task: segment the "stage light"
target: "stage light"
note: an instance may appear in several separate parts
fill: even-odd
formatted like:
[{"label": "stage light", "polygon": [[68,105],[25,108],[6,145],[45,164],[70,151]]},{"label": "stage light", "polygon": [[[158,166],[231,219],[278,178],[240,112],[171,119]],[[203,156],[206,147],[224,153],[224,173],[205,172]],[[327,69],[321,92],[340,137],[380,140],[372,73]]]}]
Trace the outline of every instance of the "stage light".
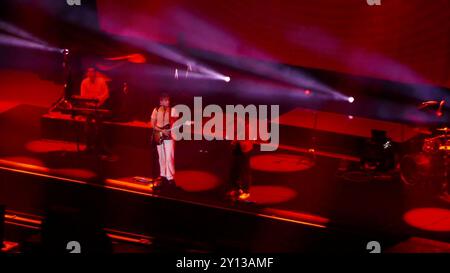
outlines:
[{"label": "stage light", "polygon": [[392,140],[387,136],[387,132],[382,130],[377,130],[373,129],[371,132],[371,138],[366,142],[362,148],[360,160],[362,168],[367,171],[379,171],[386,172],[395,169],[395,152],[392,145]]},{"label": "stage light", "polygon": [[304,90],[304,92],[305,95],[310,95],[311,93],[312,92],[308,89]]},{"label": "stage light", "polygon": [[61,53],[65,55],[69,55],[70,52],[69,49],[65,48],[67,49],[63,49],[62,48]]},{"label": "stage light", "polygon": [[48,43],[26,31],[8,22],[0,20],[0,29],[10,34],[15,36],[20,39],[22,39],[39,44],[48,46]]},{"label": "stage light", "polygon": [[225,83],[226,82],[230,82],[231,78],[227,76],[225,77],[224,78]]},{"label": "stage light", "polygon": [[348,115],[348,119],[352,120],[353,118],[354,120],[354,116],[352,115]]},{"label": "stage light", "polygon": [[348,97],[348,101],[349,103],[353,103],[355,100],[355,98],[353,97]]},{"label": "stage light", "polygon": [[50,46],[46,44],[41,44],[31,41],[26,40],[21,38],[19,38],[9,35],[0,34],[0,44],[8,46],[13,46],[23,48],[27,48],[45,51],[54,52],[62,52],[62,49]]}]

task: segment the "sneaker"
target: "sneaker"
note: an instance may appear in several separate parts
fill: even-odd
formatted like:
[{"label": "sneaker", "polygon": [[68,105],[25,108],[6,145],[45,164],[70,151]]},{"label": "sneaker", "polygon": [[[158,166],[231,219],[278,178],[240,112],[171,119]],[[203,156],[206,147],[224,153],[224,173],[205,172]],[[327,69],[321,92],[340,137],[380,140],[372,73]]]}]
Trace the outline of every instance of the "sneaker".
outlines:
[{"label": "sneaker", "polygon": [[241,191],[243,192],[239,194],[238,199],[241,200],[245,200],[249,199],[250,195],[250,194],[249,192],[245,192]]},{"label": "sneaker", "polygon": [[166,181],[167,185],[172,187],[176,187],[176,184],[174,179],[171,179]]}]

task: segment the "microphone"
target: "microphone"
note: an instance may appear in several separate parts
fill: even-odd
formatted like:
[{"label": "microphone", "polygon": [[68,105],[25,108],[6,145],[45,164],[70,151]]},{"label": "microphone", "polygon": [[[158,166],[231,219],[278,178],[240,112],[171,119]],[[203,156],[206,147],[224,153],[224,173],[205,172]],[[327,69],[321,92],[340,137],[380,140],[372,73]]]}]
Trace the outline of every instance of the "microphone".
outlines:
[{"label": "microphone", "polygon": [[129,83],[125,82],[123,84],[123,92],[125,95],[128,94],[128,84]]}]

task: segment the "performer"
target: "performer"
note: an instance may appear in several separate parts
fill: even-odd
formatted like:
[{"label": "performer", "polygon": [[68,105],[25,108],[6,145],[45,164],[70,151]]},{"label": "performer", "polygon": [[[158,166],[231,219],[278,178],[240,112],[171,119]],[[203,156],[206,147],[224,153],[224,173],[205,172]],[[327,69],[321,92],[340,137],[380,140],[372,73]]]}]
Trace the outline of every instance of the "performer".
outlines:
[{"label": "performer", "polygon": [[[109,90],[105,80],[97,75],[97,71],[91,66],[87,71],[87,77],[82,81],[81,85],[80,96],[89,99],[97,99],[98,103],[90,102],[81,103],[85,106],[97,108],[104,106],[105,102],[109,97]],[[93,112],[86,117],[85,134],[86,132],[86,152],[94,152],[106,158],[110,153],[106,147],[105,139],[103,131],[103,120],[102,116],[95,112]]]},{"label": "performer", "polygon": [[252,180],[250,164],[250,158],[251,152],[253,149],[254,142],[250,140],[234,140],[231,142],[232,154],[232,161],[230,177],[230,181],[231,191],[228,192],[229,197],[234,200],[247,200],[250,196],[250,188]]},{"label": "performer", "polygon": [[87,71],[87,77],[82,81],[81,85],[80,96],[82,97],[89,98],[98,99],[98,103],[94,106],[99,107],[104,105],[106,100],[109,98],[109,90],[107,85],[104,79],[98,76],[95,68],[91,67]]},{"label": "performer", "polygon": [[158,107],[154,108],[151,117],[151,124],[153,128],[153,136],[157,146],[157,150],[159,159],[160,175],[157,180],[161,184],[167,184],[175,187],[175,182],[174,177],[175,173],[174,156],[175,142],[172,137],[170,129],[174,121],[173,117],[174,115],[175,109],[170,107],[170,97],[164,93],[160,97],[160,102]]}]

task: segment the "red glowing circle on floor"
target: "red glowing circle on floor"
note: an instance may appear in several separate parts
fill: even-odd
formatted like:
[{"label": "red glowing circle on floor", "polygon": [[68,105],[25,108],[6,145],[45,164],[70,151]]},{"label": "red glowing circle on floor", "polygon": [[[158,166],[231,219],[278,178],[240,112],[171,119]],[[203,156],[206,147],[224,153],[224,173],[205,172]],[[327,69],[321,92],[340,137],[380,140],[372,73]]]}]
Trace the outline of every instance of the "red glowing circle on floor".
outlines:
[{"label": "red glowing circle on floor", "polygon": [[252,169],[260,171],[273,172],[290,172],[303,171],[311,168],[314,164],[313,160],[305,156],[279,153],[274,154],[270,154],[258,155],[252,157],[250,163]]},{"label": "red glowing circle on floor", "polygon": [[424,230],[438,232],[450,232],[450,210],[446,209],[436,208],[417,208],[411,210],[404,214],[403,218],[406,223],[413,227]]},{"label": "red glowing circle on floor", "polygon": [[[26,149],[32,152],[39,153],[45,153],[61,151],[72,152],[76,152],[77,150],[77,145],[75,142],[71,142],[52,140],[35,140],[28,142],[26,145]],[[80,150],[84,149],[84,145],[80,144]]]},{"label": "red glowing circle on floor", "polygon": [[183,171],[177,171],[176,176],[176,184],[184,190],[188,192],[197,192],[210,190],[216,187],[221,183],[218,177],[208,172],[203,171],[189,170],[185,170]]},{"label": "red glowing circle on floor", "polygon": [[297,196],[297,192],[289,187],[279,186],[271,186],[255,185],[250,188],[250,201],[254,202],[258,204],[274,204],[281,203],[289,201],[293,199]]}]

